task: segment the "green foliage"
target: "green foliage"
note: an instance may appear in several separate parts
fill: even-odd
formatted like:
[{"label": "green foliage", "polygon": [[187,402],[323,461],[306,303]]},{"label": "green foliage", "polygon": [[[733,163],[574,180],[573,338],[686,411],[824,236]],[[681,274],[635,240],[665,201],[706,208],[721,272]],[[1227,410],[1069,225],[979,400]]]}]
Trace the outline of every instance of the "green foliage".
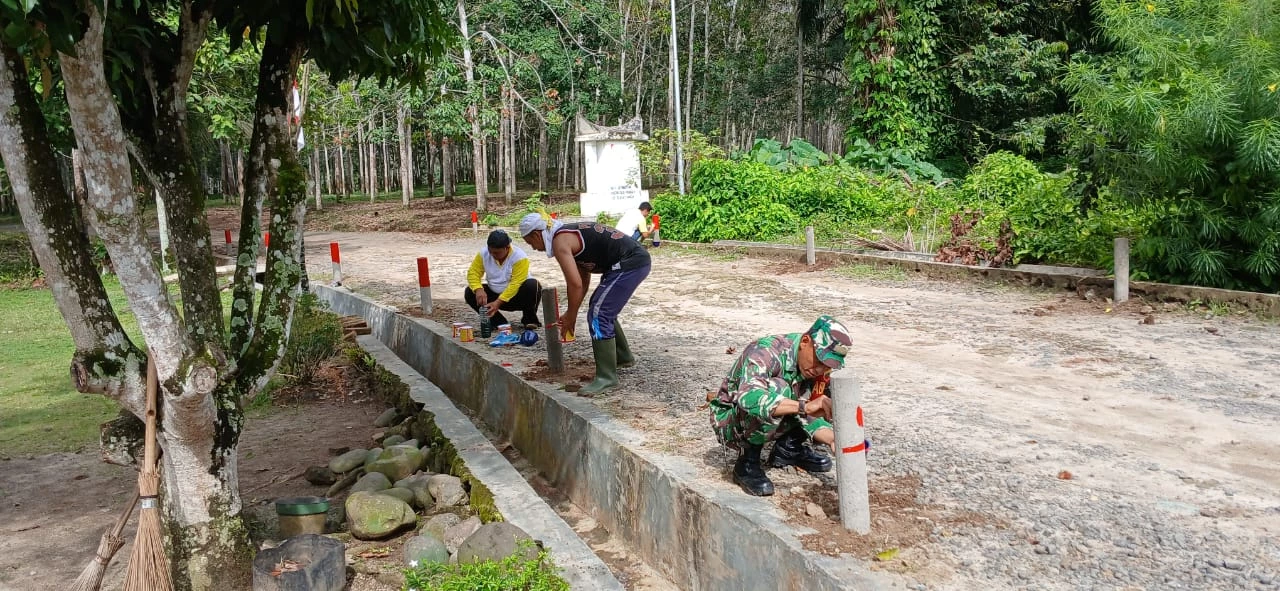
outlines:
[{"label": "green foliage", "polygon": [[884,149],[871,145],[865,138],[858,138],[852,144],[844,157],[845,162],[860,168],[882,173],[903,172],[915,180],[925,180],[940,184],[945,179],[942,171],[929,162],[915,158],[907,151],[892,147]]},{"label": "green foliage", "polygon": [[1072,64],[1065,81],[1082,116],[1081,152],[1094,162],[1100,184],[1127,198],[1151,204],[1158,218],[1135,247],[1136,266],[1161,279],[1230,288],[1280,290],[1280,211],[1276,205],[1280,182],[1280,83],[1275,64],[1280,63],[1280,4],[1272,0],[1137,3],[1117,0],[1102,0],[1095,7],[1105,37],[1119,49],[1108,57]]},{"label": "green foliage", "polygon": [[27,284],[42,276],[42,271],[36,259],[26,235],[15,233],[0,233],[0,285]]},{"label": "green foliage", "polygon": [[[569,584],[557,574],[558,570],[547,552],[540,551],[536,559],[526,560],[518,553],[500,561],[488,561],[471,564],[459,564],[451,565],[432,563],[405,570],[404,591],[568,591]],[[530,547],[531,542],[522,542],[522,549]]]},{"label": "green foliage", "polygon": [[1044,174],[1029,160],[1005,151],[986,157],[958,187],[911,181],[895,170],[887,174],[855,168],[844,159],[822,166],[778,170],[759,160],[705,160],[692,170],[691,194],[682,197],[665,193],[654,200],[655,211],[663,216],[663,236],[680,241],[710,242],[717,240],[791,240],[806,225],[812,225],[820,242],[841,243],[851,238],[900,240],[916,250],[932,251],[949,235],[950,215],[966,211],[980,211],[985,215],[969,236],[978,246],[994,251],[1001,222],[1008,218],[1015,232],[1014,249],[1015,260],[1103,266],[1110,265],[1111,239],[1118,234],[1140,236],[1153,221],[1150,208],[1136,208],[1105,193],[1094,198],[1088,208],[1077,190],[1076,173]]},{"label": "green foliage", "polygon": [[286,376],[294,384],[308,383],[313,379],[320,363],[335,355],[340,351],[343,335],[341,325],[337,316],[323,309],[318,298],[312,294],[306,292],[298,299],[285,352],[280,365],[280,373]]},{"label": "green foliage", "polygon": [[1007,152],[998,152],[985,157],[967,176],[961,188],[960,204],[966,210],[982,212],[983,218],[970,234],[976,244],[987,249],[995,248],[1000,224],[1004,219],[1010,220],[1014,233],[1014,262],[1046,262],[1106,267],[1111,264],[1112,240],[1118,235],[1139,236],[1151,222],[1146,211],[1114,198],[1110,193],[1103,192],[1087,207],[1076,189],[1078,185],[1075,171],[1046,175],[1026,158]]},{"label": "green foliage", "polygon": [[[665,176],[671,168],[676,156],[674,152],[668,150],[668,145],[674,138],[674,129],[654,129],[648,141],[638,143],[637,148],[642,168],[644,174],[653,177]],[[712,143],[716,138],[714,133],[709,136],[695,130],[686,130],[682,147],[685,161],[691,165],[705,159],[723,157],[724,151]]]},{"label": "green foliage", "polygon": [[794,139],[784,148],[778,140],[768,139],[756,139],[750,151],[745,154],[743,158],[766,165],[777,171],[786,172],[793,170],[819,166],[831,162],[831,157],[806,141],[799,139]]},{"label": "green foliage", "polygon": [[845,34],[851,46],[846,65],[851,87],[857,89],[849,124],[850,133],[867,139],[877,145],[899,149],[911,154],[922,155],[931,153],[931,135],[938,130],[946,99],[936,51],[941,29],[938,9],[942,0],[907,1],[903,0],[846,0],[845,8],[848,23]]}]

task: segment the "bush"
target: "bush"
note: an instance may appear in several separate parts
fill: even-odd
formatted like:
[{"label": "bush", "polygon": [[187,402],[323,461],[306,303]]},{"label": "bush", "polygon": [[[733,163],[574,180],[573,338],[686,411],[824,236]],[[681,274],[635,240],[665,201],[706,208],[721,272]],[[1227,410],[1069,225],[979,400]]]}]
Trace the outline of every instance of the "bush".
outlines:
[{"label": "bush", "polygon": [[343,336],[341,324],[337,316],[321,308],[319,300],[314,294],[303,293],[297,303],[284,355],[281,361],[279,371],[291,384],[300,384],[307,383],[314,379],[316,371],[320,363],[337,354],[340,349]]},{"label": "bush", "polygon": [[535,560],[524,560],[518,553],[499,562],[489,561],[480,563],[448,565],[433,563],[406,570],[404,591],[568,591],[569,584],[557,575],[557,569],[546,552],[542,551]]},{"label": "bush", "polygon": [[27,235],[22,233],[0,233],[0,284],[28,284],[32,281],[42,276],[42,271],[31,248]]}]

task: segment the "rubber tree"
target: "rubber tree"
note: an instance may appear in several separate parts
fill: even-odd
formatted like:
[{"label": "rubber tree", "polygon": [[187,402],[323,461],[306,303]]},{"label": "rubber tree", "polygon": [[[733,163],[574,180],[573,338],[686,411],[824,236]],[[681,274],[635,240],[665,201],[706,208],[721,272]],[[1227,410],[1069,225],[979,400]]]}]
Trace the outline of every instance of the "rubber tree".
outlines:
[{"label": "rubber tree", "polygon": [[[256,3],[187,1],[112,4],[109,11],[96,1],[0,3],[0,151],[34,250],[76,346],[70,371],[77,391],[107,395],[133,416],[143,415],[146,364],[155,364],[161,383],[162,504],[173,578],[180,589],[247,589],[251,549],[240,515],[236,450],[244,419],[242,403],[269,380],[283,353],[303,275],[301,232],[305,214],[306,178],[292,139],[287,98],[300,62],[308,57],[333,77],[377,77],[382,81],[419,80],[429,59],[442,53],[452,35],[434,0],[337,1],[315,11],[307,0]],[[194,54],[211,31],[229,35],[235,46],[247,38],[262,45],[229,331],[224,325],[201,186],[185,129],[185,96]],[[93,261],[80,207],[59,176],[46,123],[30,81],[27,60],[34,47],[54,48],[77,147],[81,150],[88,217],[109,254],[145,345],[134,342],[122,329]],[[178,264],[181,313],[172,301],[155,263],[134,191],[130,153],[164,193]],[[258,257],[259,221],[269,207],[271,238],[261,296],[255,307],[254,272]],[[125,92],[129,76],[141,76],[146,86]]]}]

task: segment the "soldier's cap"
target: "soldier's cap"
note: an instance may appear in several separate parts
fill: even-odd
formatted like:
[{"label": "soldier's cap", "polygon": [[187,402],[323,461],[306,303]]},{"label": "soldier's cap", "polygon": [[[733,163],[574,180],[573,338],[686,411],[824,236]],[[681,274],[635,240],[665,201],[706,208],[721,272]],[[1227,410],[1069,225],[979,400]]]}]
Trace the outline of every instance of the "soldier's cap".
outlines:
[{"label": "soldier's cap", "polygon": [[833,369],[839,369],[843,366],[852,342],[849,330],[839,321],[828,315],[821,315],[806,333],[812,341],[817,359],[825,365]]}]

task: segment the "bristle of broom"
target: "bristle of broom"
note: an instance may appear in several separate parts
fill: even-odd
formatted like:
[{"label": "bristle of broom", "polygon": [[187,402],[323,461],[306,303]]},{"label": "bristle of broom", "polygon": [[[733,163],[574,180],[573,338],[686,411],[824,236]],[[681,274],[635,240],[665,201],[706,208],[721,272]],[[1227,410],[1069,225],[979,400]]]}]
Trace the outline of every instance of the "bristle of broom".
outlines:
[{"label": "bristle of broom", "polygon": [[137,535],[126,574],[124,591],[172,591],[173,588],[163,542],[162,525],[156,495],[158,491],[159,479],[155,472],[145,471],[139,474],[139,489],[143,503],[139,515]]},{"label": "bristle of broom", "polygon": [[123,545],[124,541],[121,537],[113,535],[109,532],[102,537],[95,557],[70,587],[70,591],[98,591],[100,587],[109,560]]}]

